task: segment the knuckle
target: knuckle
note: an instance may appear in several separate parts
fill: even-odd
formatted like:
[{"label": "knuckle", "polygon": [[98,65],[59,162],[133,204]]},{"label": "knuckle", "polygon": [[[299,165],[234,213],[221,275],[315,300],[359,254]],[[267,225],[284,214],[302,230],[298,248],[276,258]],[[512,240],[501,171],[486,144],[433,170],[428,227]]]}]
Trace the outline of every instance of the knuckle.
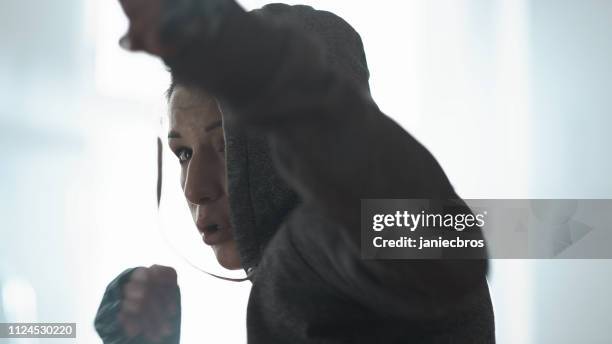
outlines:
[{"label": "knuckle", "polygon": [[126,287],[124,291],[124,298],[139,301],[137,300],[142,300],[146,297],[147,293],[147,288],[144,287],[138,284],[132,284],[130,285],[126,285]]},{"label": "knuckle", "polygon": [[149,272],[148,268],[140,267],[135,269],[132,273],[130,277],[130,281],[141,282],[147,282],[149,279]]},{"label": "knuckle", "polygon": [[142,307],[142,302],[137,301],[128,299],[126,299],[122,301],[121,309],[127,313],[138,313],[142,310],[143,306]]},{"label": "knuckle", "polygon": [[177,284],[177,273],[175,269],[171,267],[158,265],[152,265],[151,268],[152,274],[158,283],[163,284]]}]

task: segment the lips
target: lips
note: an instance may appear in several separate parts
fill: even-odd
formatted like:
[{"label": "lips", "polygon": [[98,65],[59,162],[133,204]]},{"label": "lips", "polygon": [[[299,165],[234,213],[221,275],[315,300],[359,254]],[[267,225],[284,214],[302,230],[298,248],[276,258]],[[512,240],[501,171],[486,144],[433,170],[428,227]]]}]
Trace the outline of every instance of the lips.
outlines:
[{"label": "lips", "polygon": [[215,223],[197,223],[196,225],[200,233],[205,244],[210,246],[217,245],[226,241],[231,238],[231,234],[230,227],[226,225],[222,225]]}]

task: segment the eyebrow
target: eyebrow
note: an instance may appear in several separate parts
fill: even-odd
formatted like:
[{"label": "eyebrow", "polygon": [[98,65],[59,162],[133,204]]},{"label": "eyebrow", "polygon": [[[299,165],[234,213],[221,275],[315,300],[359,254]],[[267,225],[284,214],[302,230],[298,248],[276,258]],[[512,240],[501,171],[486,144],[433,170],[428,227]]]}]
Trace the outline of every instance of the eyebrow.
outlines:
[{"label": "eyebrow", "polygon": [[[222,120],[218,120],[210,124],[204,128],[204,132],[209,132],[215,129],[222,127]],[[178,139],[182,137],[180,133],[179,132],[175,130],[171,130],[168,134],[168,138],[171,139]]]},{"label": "eyebrow", "polygon": [[168,134],[168,138],[171,139],[176,139],[181,138],[181,134],[178,132],[174,130],[171,130]]}]

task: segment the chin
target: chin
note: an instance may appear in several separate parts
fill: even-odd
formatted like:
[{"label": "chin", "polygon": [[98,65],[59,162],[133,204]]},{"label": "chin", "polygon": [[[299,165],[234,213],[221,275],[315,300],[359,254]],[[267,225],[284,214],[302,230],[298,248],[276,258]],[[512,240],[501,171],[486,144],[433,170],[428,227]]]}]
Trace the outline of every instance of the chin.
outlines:
[{"label": "chin", "polygon": [[215,245],[213,248],[216,258],[219,264],[224,268],[230,270],[237,270],[242,268],[237,249],[234,240],[226,243]]}]

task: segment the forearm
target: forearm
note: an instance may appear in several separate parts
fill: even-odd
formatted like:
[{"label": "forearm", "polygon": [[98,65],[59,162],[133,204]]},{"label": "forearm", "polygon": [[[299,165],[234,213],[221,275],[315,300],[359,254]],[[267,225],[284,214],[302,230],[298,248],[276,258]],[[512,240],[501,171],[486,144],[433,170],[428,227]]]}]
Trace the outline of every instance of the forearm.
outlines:
[{"label": "forearm", "polygon": [[[163,20],[161,29],[162,37],[170,44],[178,45],[177,52],[164,57],[164,61],[171,69],[173,75],[179,83],[205,89],[217,97],[235,106],[248,104],[267,88],[281,67],[287,37],[285,30],[279,30],[252,14],[245,11],[232,0],[185,0],[192,3],[218,3],[214,11],[202,6],[193,6],[182,9],[190,14],[177,16],[178,20]],[[178,29],[189,25],[195,29]],[[168,0],[167,8],[172,6],[172,0]]]}]

